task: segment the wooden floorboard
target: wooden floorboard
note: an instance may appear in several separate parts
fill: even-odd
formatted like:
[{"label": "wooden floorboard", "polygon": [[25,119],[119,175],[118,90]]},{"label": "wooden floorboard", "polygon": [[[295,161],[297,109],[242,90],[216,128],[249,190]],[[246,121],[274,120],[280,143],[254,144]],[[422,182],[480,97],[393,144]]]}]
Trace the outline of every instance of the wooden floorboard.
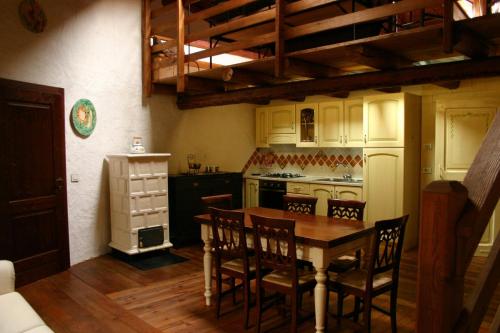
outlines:
[{"label": "wooden floorboard", "polygon": [[[203,294],[204,290],[201,245],[171,251],[177,254],[186,257],[189,261],[146,271],[141,271],[109,255],[102,256],[73,266],[67,271],[44,279],[23,287],[19,290],[53,330],[60,333],[109,332],[132,333],[136,332],[201,333],[230,333],[245,332],[242,327],[243,316],[241,302],[234,307],[229,296],[224,300],[222,308],[225,313],[218,321],[214,317],[214,307],[205,307]],[[398,333],[414,332],[416,313],[415,301],[416,297],[417,256],[415,251],[404,253],[400,273],[400,285],[398,297]],[[279,316],[275,310],[269,310],[266,316],[268,332],[282,332],[287,330],[286,320]],[[466,278],[466,294],[470,292],[486,259],[478,257],[473,260]],[[387,316],[374,311],[372,321],[372,333],[384,333],[390,331],[390,322]],[[336,319],[329,317],[329,332],[356,332],[360,327],[346,319],[340,327],[336,326]],[[493,301],[489,309],[481,330],[485,332],[493,318],[500,299],[500,288],[497,287]],[[314,332],[314,320],[309,320],[300,326],[299,332]],[[305,294],[303,307],[307,311],[313,311],[313,297]],[[389,298],[385,294],[375,299],[376,304],[387,307]],[[335,297],[331,294],[331,311],[334,311]],[[352,300],[346,299],[346,309],[352,308]],[[272,328],[284,321],[285,325]],[[247,332],[254,332],[252,326]],[[253,325],[253,310],[251,321]]]}]

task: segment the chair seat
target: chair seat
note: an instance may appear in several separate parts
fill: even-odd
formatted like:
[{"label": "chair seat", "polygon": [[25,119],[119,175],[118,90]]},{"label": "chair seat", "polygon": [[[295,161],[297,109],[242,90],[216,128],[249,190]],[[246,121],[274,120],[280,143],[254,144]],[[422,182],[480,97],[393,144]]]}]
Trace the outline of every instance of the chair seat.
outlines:
[{"label": "chair seat", "polygon": [[[221,265],[221,267],[227,269],[238,272],[242,274],[244,274],[244,267],[243,259],[234,259],[226,262]],[[249,260],[249,272],[255,272],[256,270],[255,257],[250,257]]]},{"label": "chair seat", "polygon": [[330,264],[328,268],[328,272],[329,271],[337,273],[342,273],[347,271],[356,267],[359,262],[359,261],[355,256],[345,255],[344,255],[333,260]]},{"label": "chair seat", "polygon": [[[363,270],[353,270],[337,275],[329,273],[329,278],[335,283],[341,284],[348,287],[360,290],[365,291],[366,287],[367,272]],[[392,282],[392,273],[390,272],[378,274],[373,277],[373,289],[376,290],[383,287],[390,285]]]},{"label": "chair seat", "polygon": [[[292,280],[290,272],[284,271],[275,270],[270,273],[264,276],[261,280],[271,283],[288,287],[292,288]],[[315,280],[315,273],[307,270],[298,269],[298,280],[299,286]]]}]

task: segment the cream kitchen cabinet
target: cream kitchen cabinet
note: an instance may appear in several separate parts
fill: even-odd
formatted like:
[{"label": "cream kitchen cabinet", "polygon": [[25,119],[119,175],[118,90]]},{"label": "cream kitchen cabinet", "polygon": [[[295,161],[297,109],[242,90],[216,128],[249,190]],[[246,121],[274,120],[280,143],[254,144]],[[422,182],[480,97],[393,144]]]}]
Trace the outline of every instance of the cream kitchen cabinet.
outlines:
[{"label": "cream kitchen cabinet", "polygon": [[310,103],[304,103],[302,104],[296,104],[296,111],[297,137],[296,146],[299,147],[318,147],[318,104]]},{"label": "cream kitchen cabinet", "polygon": [[256,110],[256,147],[269,147],[270,144],[296,144],[296,121],[295,104],[291,105],[286,105],[258,108]]},{"label": "cream kitchen cabinet", "polygon": [[302,182],[287,182],[287,193],[295,194],[310,195],[311,193],[311,184]]},{"label": "cream kitchen cabinet", "polygon": [[354,100],[336,101],[319,103],[318,111],[319,115],[319,123],[318,134],[320,147],[362,147],[364,143],[363,140],[363,102],[359,99]]},{"label": "cream kitchen cabinet", "polygon": [[171,247],[169,231],[168,196],[168,158],[171,154],[121,154],[117,155],[108,155],[110,188],[111,242],[109,246],[126,253],[132,254]]},{"label": "cream kitchen cabinet", "polygon": [[316,215],[327,216],[328,202],[327,204],[328,199],[360,200],[362,200],[362,188],[360,187],[336,185],[310,184],[310,195],[318,198],[316,209]]},{"label": "cream kitchen cabinet", "polygon": [[267,110],[264,108],[257,108],[256,111],[256,147],[260,147],[261,148],[265,147],[269,147],[268,139],[267,116]]},{"label": "cream kitchen cabinet", "polygon": [[362,201],[363,195],[363,191],[361,187],[345,186],[335,186],[335,197],[336,199],[349,200],[355,200]]},{"label": "cream kitchen cabinet", "polygon": [[259,180],[255,179],[249,179],[247,178],[245,182],[245,206],[246,208],[257,207],[259,206]]},{"label": "cream kitchen cabinet", "polygon": [[393,94],[387,94],[363,97],[363,117],[364,147],[406,147],[409,140],[410,142],[420,135],[420,117],[421,101],[419,96],[403,93],[397,93]]}]

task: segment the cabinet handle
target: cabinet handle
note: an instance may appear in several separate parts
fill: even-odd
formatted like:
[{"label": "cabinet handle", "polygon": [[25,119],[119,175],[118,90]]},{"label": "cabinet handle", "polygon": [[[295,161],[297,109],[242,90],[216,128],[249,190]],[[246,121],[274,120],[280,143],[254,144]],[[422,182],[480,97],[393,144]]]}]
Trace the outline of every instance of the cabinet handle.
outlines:
[{"label": "cabinet handle", "polygon": [[367,162],[367,156],[368,155],[364,154],[363,158],[365,165]]},{"label": "cabinet handle", "polygon": [[315,143],[319,142],[318,141],[318,136],[315,136]]},{"label": "cabinet handle", "polygon": [[335,199],[338,199],[339,197],[338,191],[335,191]]},{"label": "cabinet handle", "polygon": [[368,135],[364,134],[364,142],[367,143],[367,136]]},{"label": "cabinet handle", "polygon": [[342,136],[339,137],[340,144],[344,143],[343,142]]},{"label": "cabinet handle", "polygon": [[294,130],[295,128],[295,123],[291,123],[291,129]]},{"label": "cabinet handle", "polygon": [[347,136],[344,136],[344,143],[347,144],[348,143],[347,138]]}]

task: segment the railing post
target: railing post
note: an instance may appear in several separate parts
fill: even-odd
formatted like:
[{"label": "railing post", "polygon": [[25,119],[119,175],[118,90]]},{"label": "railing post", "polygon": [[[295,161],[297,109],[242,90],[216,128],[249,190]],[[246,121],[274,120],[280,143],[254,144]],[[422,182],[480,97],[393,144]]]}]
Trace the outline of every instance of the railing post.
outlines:
[{"label": "railing post", "polygon": [[181,93],[185,91],[185,77],[184,73],[185,63],[184,44],[185,38],[185,14],[183,4],[183,0],[177,0],[177,92]]},{"label": "railing post", "polygon": [[457,225],[467,200],[467,189],[458,182],[436,181],[427,186],[423,191],[419,243],[417,291],[417,316],[416,333],[451,333],[463,307],[463,291],[464,285],[463,276],[457,276],[456,267],[457,259]]},{"label": "railing post", "polygon": [[150,42],[151,34],[151,0],[143,0],[142,17],[142,33],[143,37],[142,52],[143,69],[142,70],[142,77],[143,95],[147,97],[151,96],[152,88],[152,75],[151,46]]},{"label": "railing post", "polygon": [[451,53],[453,50],[453,20],[453,0],[443,0],[443,51],[446,53]]}]

